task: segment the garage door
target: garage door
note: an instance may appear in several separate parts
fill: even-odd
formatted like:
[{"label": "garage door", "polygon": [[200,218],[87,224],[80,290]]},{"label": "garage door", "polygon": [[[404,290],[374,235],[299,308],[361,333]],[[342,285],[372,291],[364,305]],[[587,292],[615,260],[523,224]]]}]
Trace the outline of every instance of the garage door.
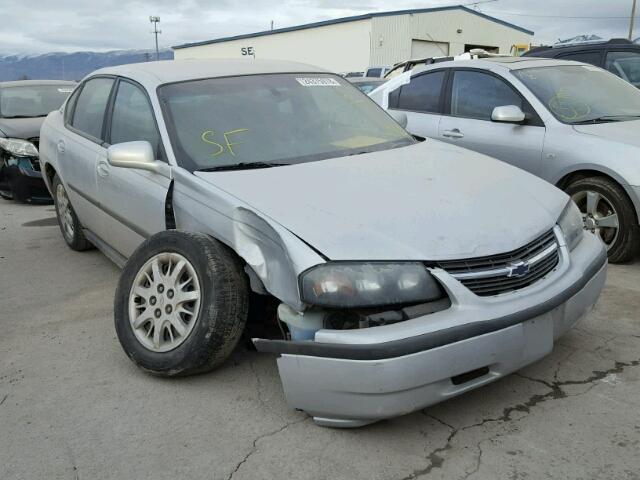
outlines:
[{"label": "garage door", "polygon": [[413,39],[411,47],[411,58],[423,58],[447,56],[449,55],[449,43],[445,42],[439,42]]}]

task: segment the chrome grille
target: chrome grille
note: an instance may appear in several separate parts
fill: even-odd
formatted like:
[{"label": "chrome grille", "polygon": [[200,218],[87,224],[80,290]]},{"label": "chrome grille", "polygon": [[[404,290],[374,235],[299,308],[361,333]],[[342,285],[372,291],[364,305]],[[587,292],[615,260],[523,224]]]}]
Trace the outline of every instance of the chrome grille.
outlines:
[{"label": "chrome grille", "polygon": [[559,261],[559,249],[554,232],[550,230],[525,246],[511,252],[490,256],[459,260],[437,262],[435,266],[445,270],[477,295],[482,296],[491,296],[527,287],[542,278],[555,268]]}]

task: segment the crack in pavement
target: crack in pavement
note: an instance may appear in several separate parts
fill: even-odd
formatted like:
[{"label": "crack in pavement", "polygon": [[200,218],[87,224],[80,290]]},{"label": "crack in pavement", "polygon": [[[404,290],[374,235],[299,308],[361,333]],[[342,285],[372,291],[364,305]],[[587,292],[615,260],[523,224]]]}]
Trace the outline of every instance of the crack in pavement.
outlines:
[{"label": "crack in pavement", "polygon": [[10,394],[6,394],[2,399],[0,402],[0,407],[5,402],[9,395]]},{"label": "crack in pavement", "polygon": [[227,477],[227,480],[231,480],[241,467],[241,466],[247,462],[252,455],[258,451],[257,445],[259,441],[263,440],[263,439],[277,435],[291,426],[306,421],[309,417],[304,417],[306,418],[299,419],[295,421],[286,423],[285,425],[277,429],[267,433],[260,435],[254,439],[252,443],[252,447],[248,453],[244,457],[234,468],[231,472]]},{"label": "crack in pavement", "polygon": [[[446,459],[441,454],[451,449],[454,438],[460,433],[473,428],[481,427],[488,423],[500,422],[505,423],[513,420],[512,416],[514,412],[530,413],[532,408],[541,403],[551,400],[561,399],[586,394],[590,389],[580,394],[570,395],[563,390],[564,386],[595,384],[609,375],[621,373],[628,367],[636,367],[640,365],[640,359],[627,362],[616,361],[613,367],[607,370],[593,370],[591,375],[587,378],[582,380],[575,380],[557,381],[559,366],[554,375],[555,380],[551,382],[531,377],[518,373],[513,374],[526,380],[539,383],[550,389],[546,394],[534,394],[524,402],[504,408],[501,417],[488,418],[473,424],[457,428],[450,425],[446,422],[423,410],[422,412],[425,416],[434,420],[451,430],[445,444],[431,451],[426,457],[428,463],[426,467],[415,470],[400,480],[414,480],[429,474],[433,469],[441,469]],[[468,478],[479,470],[481,461],[482,451],[480,444],[487,439],[483,439],[477,446],[480,450],[477,468],[464,476],[463,479]]]}]

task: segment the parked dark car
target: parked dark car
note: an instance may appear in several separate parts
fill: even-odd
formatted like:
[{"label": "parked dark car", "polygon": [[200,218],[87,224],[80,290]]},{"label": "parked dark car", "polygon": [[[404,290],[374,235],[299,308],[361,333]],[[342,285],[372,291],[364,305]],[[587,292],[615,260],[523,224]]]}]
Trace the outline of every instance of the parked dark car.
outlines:
[{"label": "parked dark car", "polygon": [[608,41],[576,43],[577,44],[551,46],[534,48],[523,54],[525,56],[572,60],[590,64],[603,68],[631,83],[636,87],[640,87],[640,45],[625,39],[612,39]]},{"label": "parked dark car", "polygon": [[38,153],[40,129],[46,115],[61,106],[75,86],[75,82],[43,80],[24,80],[26,81],[0,82],[0,197],[7,199],[14,199],[20,201],[45,202],[52,200],[42,178]]}]

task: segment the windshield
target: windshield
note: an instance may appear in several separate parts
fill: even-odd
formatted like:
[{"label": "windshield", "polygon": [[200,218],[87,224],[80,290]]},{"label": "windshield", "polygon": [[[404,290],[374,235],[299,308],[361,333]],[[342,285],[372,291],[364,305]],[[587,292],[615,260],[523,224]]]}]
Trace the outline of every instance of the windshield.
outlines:
[{"label": "windshield", "polygon": [[210,79],[171,84],[160,87],[159,92],[173,145],[180,164],[190,170],[222,169],[233,166],[299,163],[403,146],[415,141],[378,106],[344,79],[330,74],[274,74]]},{"label": "windshield", "polygon": [[636,51],[630,51],[626,52],[621,51],[617,52],[608,52],[606,59],[606,67],[609,71],[631,83],[636,87],[640,87],[640,53]]},{"label": "windshield", "polygon": [[550,111],[561,122],[572,124],[606,121],[618,121],[631,120],[640,116],[640,91],[630,84],[619,79],[607,72],[596,67],[585,65],[560,66],[529,68],[511,72],[528,87],[531,91]]},{"label": "windshield", "polygon": [[20,86],[4,87],[0,89],[0,117],[9,118],[42,117],[59,108],[73,90],[73,85],[31,85],[27,86]]}]

